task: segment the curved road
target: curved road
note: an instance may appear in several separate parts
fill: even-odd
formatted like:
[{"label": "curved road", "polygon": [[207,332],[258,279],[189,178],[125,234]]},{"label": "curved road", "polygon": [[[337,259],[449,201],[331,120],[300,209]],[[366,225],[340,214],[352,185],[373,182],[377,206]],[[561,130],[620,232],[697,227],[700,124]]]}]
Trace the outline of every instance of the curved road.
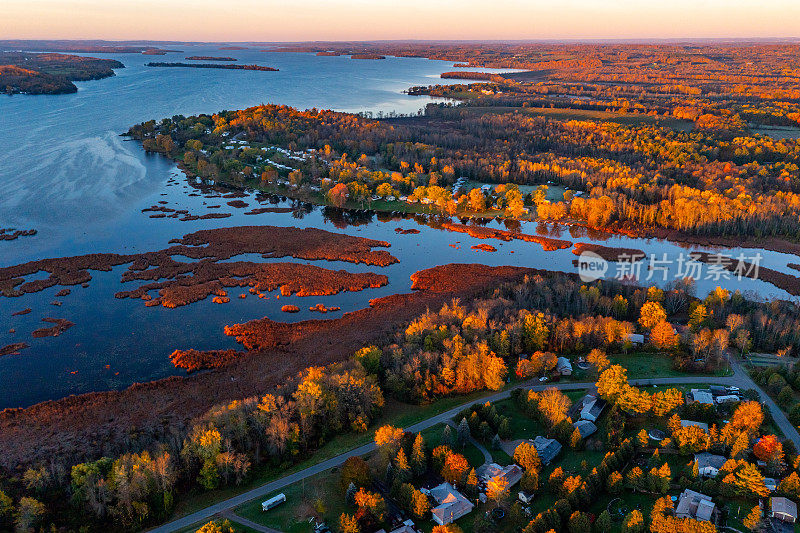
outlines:
[{"label": "curved road", "polygon": [[[151,530],[151,533],[172,533],[222,514],[226,515],[235,520],[242,521],[232,513],[232,509],[251,500],[261,497],[342,464],[350,457],[363,455],[377,449],[373,442],[344,453],[231,498],[220,502]],[[708,385],[736,386],[742,390],[753,389],[758,392],[762,403],[768,408],[775,422],[787,438],[800,450],[800,435],[773,400],[755,384],[738,362],[730,361],[734,374],[727,377],[683,377],[640,379],[629,380],[635,386],[695,384],[700,381]],[[447,411],[405,428],[406,431],[416,433],[441,423],[447,423],[462,410],[476,403],[493,402],[509,398],[512,390],[520,388],[539,391],[546,388],[555,387],[561,390],[573,390],[590,389],[594,386],[588,382],[552,383],[526,382],[503,391],[462,404]],[[275,531],[266,528],[258,530]]]}]

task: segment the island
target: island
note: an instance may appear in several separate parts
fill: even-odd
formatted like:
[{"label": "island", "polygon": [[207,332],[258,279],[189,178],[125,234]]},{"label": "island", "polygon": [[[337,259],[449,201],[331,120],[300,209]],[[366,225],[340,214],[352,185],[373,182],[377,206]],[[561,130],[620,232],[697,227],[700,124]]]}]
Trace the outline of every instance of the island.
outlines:
[{"label": "island", "polygon": [[251,70],[254,71],[279,71],[275,68],[250,64],[246,65],[218,64],[198,63],[197,64],[176,62],[175,62],[151,62],[144,65],[150,67],[173,67],[196,68],[221,69]]},{"label": "island", "polygon": [[206,56],[190,56],[185,58],[186,60],[199,61],[237,61],[237,59],[232,57]]},{"label": "island", "polygon": [[0,52],[0,90],[8,94],[22,93],[27,94],[64,94],[77,92],[77,87],[71,82],[80,81],[95,80],[114,76],[114,69],[125,68],[121,62],[114,60],[55,53]]}]

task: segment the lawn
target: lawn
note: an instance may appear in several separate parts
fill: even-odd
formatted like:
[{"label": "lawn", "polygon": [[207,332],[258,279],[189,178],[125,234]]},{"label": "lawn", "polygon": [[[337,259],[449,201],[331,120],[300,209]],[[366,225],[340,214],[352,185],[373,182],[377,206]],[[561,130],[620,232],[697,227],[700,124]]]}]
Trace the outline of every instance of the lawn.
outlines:
[{"label": "lawn", "polygon": [[684,372],[673,368],[673,362],[671,357],[667,354],[647,352],[633,352],[626,354],[621,353],[609,355],[612,364],[618,364],[628,370],[628,379],[642,379],[658,377],[680,377],[709,375],[718,376],[726,376],[731,375],[730,369],[727,367],[711,374],[703,374]]},{"label": "lawn", "polygon": [[332,469],[286,487],[279,491],[286,495],[287,502],[275,508],[265,512],[261,509],[262,502],[277,494],[272,494],[251,501],[236,508],[235,513],[254,522],[288,533],[305,533],[313,531],[313,523],[308,521],[311,516],[331,524],[337,524],[340,515],[348,510],[339,486],[339,475]]},{"label": "lawn", "polygon": [[[464,455],[472,467],[476,468],[484,464],[485,460],[482,452],[473,444],[468,442],[462,450],[457,445],[455,451]],[[425,442],[426,446],[429,451],[433,450],[437,446],[441,444],[443,432],[445,424],[439,424],[421,432]],[[456,432],[456,428],[452,428],[454,436]]]}]

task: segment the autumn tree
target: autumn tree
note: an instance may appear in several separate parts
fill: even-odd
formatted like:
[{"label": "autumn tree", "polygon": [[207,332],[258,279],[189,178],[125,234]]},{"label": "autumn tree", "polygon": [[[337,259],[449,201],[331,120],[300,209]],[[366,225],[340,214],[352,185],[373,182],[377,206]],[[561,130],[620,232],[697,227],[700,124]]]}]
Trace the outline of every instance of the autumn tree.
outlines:
[{"label": "autumn tree", "polygon": [[597,389],[600,396],[605,399],[613,402],[622,395],[628,386],[627,375],[627,371],[619,365],[612,365],[601,374],[596,384]]},{"label": "autumn tree", "polygon": [[488,498],[494,500],[497,506],[499,506],[502,500],[508,496],[509,488],[508,481],[503,476],[495,476],[488,481],[486,487],[486,494]]},{"label": "autumn tree", "polygon": [[623,520],[622,527],[622,533],[642,533],[645,528],[644,520],[640,511],[635,509],[627,514]]},{"label": "autumn tree", "polygon": [[663,307],[659,302],[649,301],[642,305],[640,312],[639,323],[644,329],[652,330],[654,326],[662,322],[665,322],[667,317],[666,312]]},{"label": "autumn tree", "polygon": [[559,423],[567,417],[567,412],[571,405],[571,400],[559,390],[553,387],[545,389],[540,395],[538,402],[538,409],[547,424],[552,427]]},{"label": "autumn tree", "polygon": [[779,439],[774,435],[763,435],[756,443],[753,447],[753,452],[759,460],[769,463],[771,462],[776,463],[782,461],[784,456],[783,447]]},{"label": "autumn tree", "polygon": [[446,457],[442,469],[441,474],[445,481],[455,485],[460,483],[465,477],[470,470],[470,466],[466,458],[460,454],[451,452]]},{"label": "autumn tree", "polygon": [[611,363],[607,356],[605,352],[599,349],[595,348],[590,351],[587,357],[587,361],[595,367],[595,371],[599,374],[598,375],[611,366]]},{"label": "autumn tree", "polygon": [[760,528],[762,516],[762,512],[760,507],[757,505],[755,505],[743,520],[743,524],[748,530],[752,531],[756,531]]},{"label": "autumn tree", "polygon": [[525,471],[532,472],[537,472],[541,469],[542,463],[534,446],[530,442],[522,441],[515,449],[513,456],[514,461],[522,467]]},{"label": "autumn tree", "polygon": [[650,339],[653,345],[660,349],[672,349],[678,344],[678,337],[670,323],[665,321],[660,321],[651,329]]},{"label": "autumn tree", "polygon": [[337,183],[334,187],[329,190],[327,194],[327,197],[331,204],[337,207],[343,207],[347,201],[349,194],[349,189],[345,184],[341,183]]},{"label": "autumn tree", "polygon": [[352,515],[346,513],[342,513],[339,520],[340,530],[341,533],[360,533],[361,529],[360,525],[356,517]]},{"label": "autumn tree", "polygon": [[418,433],[415,438],[412,448],[411,461],[411,467],[414,475],[419,476],[423,474],[427,469],[427,454],[424,439],[421,433]]},{"label": "autumn tree", "polygon": [[376,445],[387,458],[395,455],[400,445],[404,435],[404,430],[390,425],[386,425],[377,429],[375,433],[375,441]]}]

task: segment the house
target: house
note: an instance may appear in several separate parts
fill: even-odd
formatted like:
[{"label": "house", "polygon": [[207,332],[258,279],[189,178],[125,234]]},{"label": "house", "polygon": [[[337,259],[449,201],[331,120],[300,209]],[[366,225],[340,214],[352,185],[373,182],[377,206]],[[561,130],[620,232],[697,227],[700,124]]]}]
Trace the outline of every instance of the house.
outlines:
[{"label": "house", "polygon": [[560,453],[562,446],[558,441],[541,436],[537,436],[533,441],[533,444],[541,460],[543,465],[548,465]]},{"label": "house", "polygon": [[770,517],[779,519],[779,520],[790,523],[795,523],[797,519],[797,505],[792,501],[784,497],[772,497],[770,500]]},{"label": "house", "polygon": [[449,524],[470,513],[473,509],[474,505],[450,484],[446,482],[429,490],[429,495],[439,504],[431,510],[434,521],[440,525]]},{"label": "house", "polygon": [[389,533],[418,533],[418,530],[415,525],[413,521],[408,519],[403,522],[401,526],[400,526]]},{"label": "house", "polygon": [[565,376],[569,376],[572,374],[573,368],[571,363],[568,358],[564,357],[558,357],[556,366],[556,370],[560,375]]},{"label": "house", "polygon": [[503,467],[496,463],[491,463],[480,467],[479,467],[475,474],[485,483],[487,483],[491,480],[497,478],[501,478],[505,480],[509,488],[520,481],[523,475],[523,471],[517,464],[513,464]]},{"label": "house", "polygon": [[590,422],[596,422],[598,418],[604,409],[607,403],[606,401],[593,395],[586,395],[582,400],[582,407],[580,413],[580,419],[589,421]]},{"label": "house", "polygon": [[704,451],[703,453],[695,454],[694,457],[698,467],[698,472],[701,477],[716,477],[727,459],[723,456],[712,454]]},{"label": "house", "polygon": [[593,423],[587,420],[580,420],[572,425],[579,431],[581,439],[584,439],[591,435],[597,431],[597,426]]},{"label": "house", "polygon": [[706,423],[696,421],[686,420],[681,420],[681,423],[682,427],[695,426],[696,426],[704,430],[704,431],[708,431],[708,424]]},{"label": "house", "polygon": [[705,521],[713,521],[717,513],[716,507],[711,497],[686,488],[680,496],[675,512],[676,518],[690,518]]},{"label": "house", "polygon": [[691,397],[693,402],[696,402],[707,405],[714,405],[714,398],[712,394],[709,390],[699,389],[691,389],[689,396]]}]

